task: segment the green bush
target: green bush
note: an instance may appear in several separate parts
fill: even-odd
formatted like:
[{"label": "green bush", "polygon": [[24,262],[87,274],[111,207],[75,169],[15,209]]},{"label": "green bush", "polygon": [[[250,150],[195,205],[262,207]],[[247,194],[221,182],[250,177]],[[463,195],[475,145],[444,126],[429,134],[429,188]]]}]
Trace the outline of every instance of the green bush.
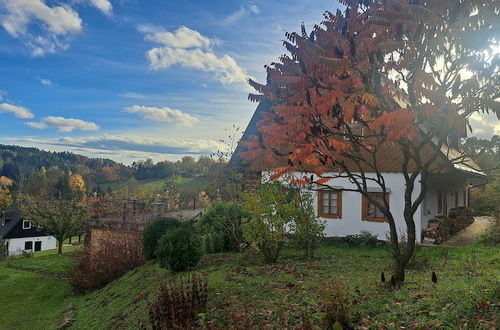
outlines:
[{"label": "green bush", "polygon": [[289,227],[292,234],[293,232],[293,240],[299,248],[303,249],[306,258],[310,259],[314,258],[314,251],[320,246],[320,242],[324,235],[324,230],[327,223],[317,217],[314,205],[314,201],[311,192],[301,191],[300,195],[296,195],[295,190],[291,190],[292,194],[291,200],[295,202],[296,209],[294,218]]},{"label": "green bush", "polygon": [[165,234],[184,225],[179,220],[174,218],[158,218],[146,224],[145,228],[144,228],[142,241],[143,243],[144,255],[146,259],[150,260],[155,258],[155,253],[157,249],[159,239]]},{"label": "green bush", "polygon": [[277,181],[269,183],[265,183],[261,185],[254,191],[248,191],[243,194],[243,208],[250,215],[246,218],[242,219],[242,224],[244,239],[254,247],[257,247],[263,256],[266,263],[275,263],[279,257],[280,253],[282,249],[288,241],[288,227],[294,218],[296,210],[296,205],[294,201],[290,201],[287,197],[287,193],[281,184]]},{"label": "green bush", "polygon": [[486,233],[482,234],[480,240],[484,245],[492,247],[496,247],[500,246],[500,219],[495,219],[489,226],[489,228],[484,232]]},{"label": "green bush", "polygon": [[178,272],[190,269],[198,263],[201,257],[201,250],[197,238],[192,231],[186,228],[179,227],[168,232],[162,236],[158,242],[158,246],[156,252],[156,256],[160,263],[161,267],[166,268],[174,272]]},{"label": "green bush", "polygon": [[0,239],[0,261],[5,259],[7,257],[7,253],[8,253],[6,244],[4,240]]},{"label": "green bush", "polygon": [[205,252],[210,253],[214,253],[232,251],[238,251],[240,246],[243,241],[243,237],[241,225],[241,220],[245,215],[242,209],[241,205],[233,202],[215,201],[205,212],[197,224],[197,227],[201,235],[202,245]]},{"label": "green bush", "polygon": [[349,246],[360,247],[373,247],[380,246],[384,244],[382,241],[378,240],[377,236],[374,235],[367,231],[361,231],[361,233],[360,234],[352,235],[347,235],[340,240]]},{"label": "green bush", "polygon": [[201,243],[201,247],[204,252],[209,254],[222,252],[225,251],[224,246],[224,237],[219,233],[215,231],[207,231],[200,236]]}]

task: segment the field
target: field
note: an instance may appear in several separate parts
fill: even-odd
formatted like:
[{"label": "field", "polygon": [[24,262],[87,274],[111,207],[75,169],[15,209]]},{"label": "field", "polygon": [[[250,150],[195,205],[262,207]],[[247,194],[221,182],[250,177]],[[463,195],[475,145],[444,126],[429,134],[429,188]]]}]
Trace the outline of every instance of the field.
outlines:
[{"label": "field", "polygon": [[[187,178],[182,178],[182,182],[179,189],[184,190],[196,190],[197,192],[202,191],[205,187],[205,183],[202,177],[185,177]],[[162,187],[166,180],[166,178],[162,179],[151,179],[139,180],[137,181],[139,188],[148,191],[159,191]],[[101,184],[100,186],[103,191],[107,191],[109,187],[113,192],[120,190],[125,184],[124,182],[115,182],[113,183],[109,183]]]},{"label": "field", "polygon": [[[140,188],[151,189],[153,190],[160,189],[165,181],[165,179],[147,179],[145,180],[138,180],[137,182]],[[107,191],[109,187],[113,192],[120,190],[125,184],[124,182],[112,182],[114,183],[109,183],[101,184],[100,186],[103,191]]]},{"label": "field", "polygon": [[[321,305],[321,293],[329,283],[338,282],[344,283],[351,301],[349,308],[352,327],[397,328],[401,327],[420,328],[442,327],[447,328],[490,328],[499,312],[500,256],[498,249],[475,245],[463,247],[422,247],[407,274],[406,284],[400,289],[391,290],[380,283],[380,272],[390,270],[390,255],[387,247],[371,248],[346,247],[336,242],[328,242],[320,249],[315,260],[305,262],[300,251],[288,249],[278,264],[265,266],[252,258],[235,254],[222,254],[206,256],[196,270],[209,280],[209,308],[204,318],[206,324],[223,328],[226,317],[236,312],[240,319],[251,320],[252,324],[268,324],[273,327],[295,328],[307,319],[309,323],[319,324],[324,314]],[[0,261],[0,288],[3,311],[0,315],[0,323],[5,329],[55,328],[63,318],[63,312],[69,305],[77,313],[72,329],[131,329],[149,327],[147,303],[153,299],[160,281],[173,276],[153,263],[131,271],[102,289],[82,295],[75,295],[63,279],[72,263],[72,250],[60,256],[55,254]],[[434,269],[438,277],[436,285],[431,282],[431,273]]]}]

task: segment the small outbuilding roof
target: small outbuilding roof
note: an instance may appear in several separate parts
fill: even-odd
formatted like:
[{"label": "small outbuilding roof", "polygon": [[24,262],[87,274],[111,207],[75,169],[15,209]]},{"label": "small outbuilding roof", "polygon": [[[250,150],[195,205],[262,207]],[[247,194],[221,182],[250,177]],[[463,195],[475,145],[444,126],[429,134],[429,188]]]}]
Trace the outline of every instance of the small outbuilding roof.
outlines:
[{"label": "small outbuilding roof", "polygon": [[22,214],[17,204],[12,204],[3,211],[0,218],[0,238],[5,237],[16,225],[18,223],[22,220]]}]

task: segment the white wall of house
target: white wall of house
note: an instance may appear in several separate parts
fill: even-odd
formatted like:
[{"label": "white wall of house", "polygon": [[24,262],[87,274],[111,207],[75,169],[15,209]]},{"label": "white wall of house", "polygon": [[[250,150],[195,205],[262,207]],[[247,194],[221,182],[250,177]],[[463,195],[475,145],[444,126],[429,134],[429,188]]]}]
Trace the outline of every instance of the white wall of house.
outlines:
[{"label": "white wall of house", "polygon": [[[376,236],[382,240],[387,240],[390,230],[387,222],[375,222],[362,220],[362,194],[355,192],[342,191],[342,215],[341,219],[321,218],[326,221],[325,235],[328,237],[343,237],[349,235],[358,234],[362,231],[367,231]],[[395,223],[399,234],[406,236],[406,226],[403,215],[404,205],[404,196],[405,182],[402,173],[382,173],[386,183],[386,187],[390,188],[389,201],[391,211],[395,219]],[[327,184],[336,187],[341,187],[345,189],[356,189],[356,185],[352,183],[346,178],[336,178]],[[415,214],[415,221],[417,241],[420,241],[420,235],[422,227],[421,222],[421,210],[419,206]],[[417,177],[413,194],[414,199],[420,192],[420,185]],[[318,210],[317,192],[313,192],[316,211]],[[380,188],[377,184],[373,183],[367,188]],[[295,177],[299,178],[304,176],[304,174],[298,173],[294,173]],[[267,179],[269,173],[263,173],[263,182]],[[374,177],[375,174],[365,174],[369,177]],[[328,176],[327,172],[322,176]]]},{"label": "white wall of house", "polygon": [[[429,189],[422,204],[422,227],[425,228],[428,226],[428,222],[437,215],[444,215],[444,207],[442,208],[442,212],[438,212],[438,193],[440,190],[445,192],[446,197],[447,213],[450,209],[462,206],[467,206],[468,196],[468,183],[467,178],[455,176],[442,176],[439,180],[435,180],[430,184]],[[457,199],[455,199],[455,194],[457,195]]]},{"label": "white wall of house", "polygon": [[33,251],[35,247],[35,242],[40,241],[41,243],[41,251],[43,251],[56,248],[56,239],[52,236],[41,236],[39,237],[15,238],[10,239],[6,239],[5,242],[8,243],[8,255],[21,255],[24,250],[25,246],[25,242],[30,242],[28,241],[32,241]]}]

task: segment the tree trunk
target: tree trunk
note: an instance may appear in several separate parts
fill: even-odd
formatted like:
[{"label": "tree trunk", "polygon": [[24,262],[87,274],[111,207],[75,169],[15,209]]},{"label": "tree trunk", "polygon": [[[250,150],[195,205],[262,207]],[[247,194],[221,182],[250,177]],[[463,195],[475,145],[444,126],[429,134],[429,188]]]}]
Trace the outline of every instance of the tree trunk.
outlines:
[{"label": "tree trunk", "polygon": [[58,240],[58,254],[62,254],[63,242],[63,240]]},{"label": "tree trunk", "polygon": [[402,261],[401,259],[396,259],[394,263],[393,275],[394,277],[395,283],[393,284],[397,285],[404,282],[405,278],[405,265]]}]

